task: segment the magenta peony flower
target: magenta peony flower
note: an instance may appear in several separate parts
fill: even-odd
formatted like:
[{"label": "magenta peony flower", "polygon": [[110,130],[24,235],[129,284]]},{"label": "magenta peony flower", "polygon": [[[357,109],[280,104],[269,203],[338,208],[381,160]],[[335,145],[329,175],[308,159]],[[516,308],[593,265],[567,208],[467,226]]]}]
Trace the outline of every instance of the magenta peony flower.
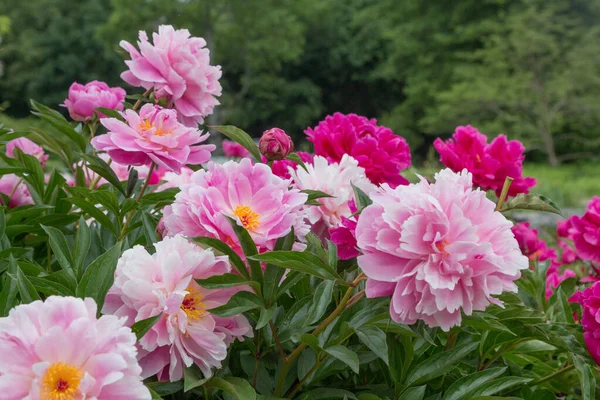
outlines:
[{"label": "magenta peony flower", "polygon": [[220,66],[211,66],[209,52],[204,39],[192,37],[187,29],[175,30],[171,25],[160,25],[157,33],[153,33],[153,43],[149,42],[146,32],[140,31],[138,44],[140,51],[126,41],[121,41],[120,46],[128,52],[132,59],[125,62],[129,69],[121,74],[121,78],[131,85],[148,89],[153,88],[157,99],[165,99],[177,110],[181,123],[191,127],[196,127],[203,122],[205,117],[212,114],[214,107],[219,103],[215,96],[221,96],[221,86],[219,82],[221,75]]},{"label": "magenta peony flower", "polygon": [[323,156],[330,162],[340,162],[344,154],[348,154],[357,160],[359,165],[365,169],[368,178],[375,184],[387,183],[393,188],[399,185],[405,185],[409,183],[399,172],[411,166],[411,158],[410,149],[405,139],[394,134],[389,128],[377,125],[375,119],[370,119],[354,114],[346,114],[336,113],[332,116],[328,116],[313,129],[309,128],[305,131],[309,141],[313,142],[315,150],[315,155]]},{"label": "magenta peony flower", "polygon": [[128,165],[150,165],[153,161],[160,167],[176,171],[186,164],[200,164],[206,162],[210,159],[210,152],[217,148],[213,145],[194,145],[204,141],[208,138],[208,134],[203,135],[200,130],[187,127],[178,122],[176,110],[165,109],[151,104],[146,104],[141,109],[139,115],[130,109],[122,113],[126,121],[125,123],[115,118],[105,118],[100,122],[110,131],[104,135],[97,136],[90,141],[96,149],[107,151],[110,157],[117,163]]},{"label": "magenta peony flower", "polygon": [[308,196],[296,189],[289,189],[290,181],[275,176],[267,165],[261,163],[253,164],[250,159],[245,158],[239,162],[229,161],[224,164],[209,163],[207,170],[196,171],[191,178],[191,184],[183,185],[173,204],[164,209],[164,222],[167,235],[182,234],[189,237],[206,236],[217,238],[233,246],[234,250],[241,251],[238,240],[227,217],[236,219],[238,225],[245,227],[260,249],[273,249],[277,239],[288,234],[293,226],[298,237],[302,237],[308,233],[308,226],[303,223],[304,216],[301,210]]},{"label": "magenta peony flower", "polygon": [[[289,168],[295,169],[299,166],[296,162],[286,159],[282,159],[284,160],[273,161],[271,168],[273,173],[278,176],[284,179],[291,179]],[[311,154],[304,152],[295,152],[301,159],[305,164],[313,164],[313,157]],[[266,163],[268,160],[263,156],[261,156],[262,162]]]},{"label": "magenta peony flower", "polygon": [[528,268],[528,260],[522,254],[510,229],[512,224],[500,213],[495,211],[495,205],[481,190],[472,190],[472,175],[466,171],[457,174],[446,168],[436,175],[436,182],[431,184],[422,178],[421,183],[398,187],[394,190],[385,184],[376,192],[371,194],[372,204],[362,211],[356,229],[358,246],[362,253],[358,258],[358,265],[368,277],[366,289],[367,297],[391,296],[390,312],[394,321],[411,324],[421,319],[431,327],[439,326],[446,331],[461,323],[461,308],[467,316],[474,310],[484,310],[490,303],[503,304],[492,296],[507,291],[517,292],[515,281],[520,277],[520,270]]},{"label": "magenta peony flower", "polygon": [[212,368],[219,368],[227,355],[227,346],[236,339],[253,336],[252,328],[244,316],[239,315],[223,319],[211,314],[210,309],[226,304],[238,288],[209,290],[198,285],[195,280],[230,272],[231,268],[227,256],[215,256],[211,250],[204,250],[179,235],[154,244],[156,251],[152,256],[143,247],[138,245],[124,252],[117,265],[114,284],[109,291],[102,312],[125,318],[128,325],[162,313],[163,317],[149,330],[139,342],[140,350],[139,360],[144,378],[157,375],[159,380],[182,380],[184,368],[196,364],[207,378],[212,375]]},{"label": "magenta peony flower", "polygon": [[49,156],[44,152],[43,148],[32,141],[26,138],[21,137],[10,141],[6,145],[6,156],[11,158],[15,158],[14,152],[15,148],[19,149],[25,154],[31,155],[39,160],[41,164],[42,168],[44,168]]},{"label": "magenta peony flower", "polygon": [[559,237],[565,238],[573,240],[573,235],[575,231],[571,231],[573,228],[573,220],[578,217],[574,216],[573,216],[561,221],[557,221],[557,233],[558,237]]},{"label": "magenta peony flower", "polygon": [[447,167],[456,172],[466,169],[472,174],[474,184],[485,190],[494,190],[499,197],[506,178],[510,177],[514,179],[510,187],[508,196],[515,196],[520,193],[528,193],[529,189],[536,185],[536,179],[529,177],[523,177],[522,165],[525,158],[523,154],[525,149],[521,142],[514,140],[508,141],[505,135],[499,135],[488,145],[486,136],[482,134],[475,128],[469,125],[457,127],[452,137],[445,142],[439,138],[435,140],[434,146],[440,155],[440,161]]},{"label": "magenta peony flower", "polygon": [[259,141],[259,149],[261,153],[267,160],[272,161],[282,160],[294,150],[294,144],[291,138],[280,128],[273,128],[268,130],[264,131]]},{"label": "magenta peony flower", "polygon": [[[0,193],[7,196],[9,198],[8,207],[12,208],[22,206],[35,204],[28,189],[22,178],[14,174],[7,174],[0,177]],[[0,196],[0,204],[4,204],[4,200]]]},{"label": "magenta peony flower", "polygon": [[537,230],[529,227],[531,226],[528,222],[521,222],[514,225],[511,229],[518,243],[522,253],[531,260],[545,261],[549,259],[554,260],[557,256],[555,250],[548,247],[545,241],[539,239]]},{"label": "magenta peony flower", "polygon": [[229,140],[223,140],[222,143],[223,152],[226,157],[235,158],[245,158],[250,157],[249,151],[240,144],[236,142]]},{"label": "magenta peony flower", "polygon": [[140,400],[152,399],[140,376],[141,369],[136,360],[136,337],[129,328],[124,326],[125,319],[109,316],[96,317],[97,306],[91,298],[84,299],[52,296],[44,300],[18,306],[11,310],[8,317],[0,318],[0,385],[3,400],[37,399],[60,400],[84,399],[113,400],[117,399]]},{"label": "magenta peony flower", "polygon": [[600,260],[600,197],[595,196],[588,204],[586,211],[582,217],[573,216],[572,223],[572,227],[567,231],[572,237],[574,244],[580,258],[586,260],[598,263]]},{"label": "magenta peony flower", "polygon": [[568,300],[571,302],[576,302],[580,304],[583,310],[581,320],[584,332],[584,340],[590,354],[599,366],[600,364],[600,282],[596,282],[594,285],[576,293]]},{"label": "magenta peony flower", "polygon": [[555,290],[561,283],[567,279],[572,277],[576,277],[575,272],[569,269],[566,269],[561,273],[559,269],[560,265],[557,263],[552,263],[546,272],[546,287],[545,294],[547,301],[552,296]]},{"label": "magenta peony flower", "polygon": [[[343,260],[351,259],[357,257],[360,253],[357,247],[357,242],[355,232],[356,229],[358,216],[352,216],[348,218],[342,216],[340,226],[329,229],[330,240],[337,246],[337,253],[339,258]],[[348,205],[353,215],[357,210],[354,200],[349,200]]]},{"label": "magenta peony flower", "polygon": [[123,104],[126,94],[125,90],[119,87],[110,88],[106,83],[98,81],[93,81],[84,85],[74,82],[69,89],[68,96],[62,105],[68,109],[71,118],[75,121],[91,121],[94,117],[94,113],[97,112],[99,118],[105,118],[105,115],[96,111],[96,108],[104,108],[116,110],[123,110]]}]

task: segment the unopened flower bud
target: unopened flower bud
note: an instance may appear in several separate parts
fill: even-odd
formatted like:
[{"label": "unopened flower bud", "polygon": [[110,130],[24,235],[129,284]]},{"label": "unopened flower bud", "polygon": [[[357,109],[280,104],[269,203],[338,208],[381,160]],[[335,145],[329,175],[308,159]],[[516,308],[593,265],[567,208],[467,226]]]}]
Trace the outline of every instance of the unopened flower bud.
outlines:
[{"label": "unopened flower bud", "polygon": [[259,142],[259,148],[262,155],[264,155],[267,160],[271,161],[282,160],[293,151],[294,145],[292,139],[281,129],[275,127],[264,132]]}]

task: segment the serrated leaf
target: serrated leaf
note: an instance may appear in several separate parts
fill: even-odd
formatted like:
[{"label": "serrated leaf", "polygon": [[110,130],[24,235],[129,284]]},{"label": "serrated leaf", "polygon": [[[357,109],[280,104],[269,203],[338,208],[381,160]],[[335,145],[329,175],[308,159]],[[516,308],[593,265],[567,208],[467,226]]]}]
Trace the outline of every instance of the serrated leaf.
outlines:
[{"label": "serrated leaf", "polygon": [[555,204],[545,197],[533,194],[525,194],[521,193],[516,196],[505,203],[501,212],[505,212],[515,210],[534,210],[554,213],[562,216],[561,210],[557,208]]},{"label": "serrated leaf", "polygon": [[359,372],[359,361],[358,356],[355,352],[351,350],[346,347],[339,345],[333,345],[335,346],[330,346],[324,349],[324,351],[332,356],[348,365],[357,375]]},{"label": "serrated leaf", "polygon": [[261,157],[260,152],[257,146],[251,137],[247,133],[240,129],[234,126],[228,125],[226,126],[210,126],[208,127],[216,130],[224,135],[230,139],[238,143],[248,150],[253,157],[254,157],[256,161],[261,162]]},{"label": "serrated leaf", "polygon": [[137,340],[141,340],[146,333],[156,324],[162,316],[162,314],[158,314],[158,315],[142,320],[135,322],[131,327],[131,329],[136,336]]}]

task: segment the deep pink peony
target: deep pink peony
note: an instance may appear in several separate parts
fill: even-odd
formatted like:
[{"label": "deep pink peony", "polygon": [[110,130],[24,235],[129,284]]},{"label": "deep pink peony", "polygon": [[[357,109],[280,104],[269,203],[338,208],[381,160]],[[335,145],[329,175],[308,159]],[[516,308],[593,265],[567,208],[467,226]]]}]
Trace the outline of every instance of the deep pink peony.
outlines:
[{"label": "deep pink peony", "polygon": [[292,140],[286,133],[286,132],[279,128],[273,128],[268,130],[264,131],[259,141],[259,148],[260,152],[267,160],[272,161],[282,160],[294,150],[294,144]]},{"label": "deep pink peony", "polygon": [[377,121],[353,114],[346,114],[336,113],[332,116],[328,116],[313,129],[309,128],[305,131],[309,141],[313,142],[315,150],[315,155],[323,156],[330,162],[340,162],[344,154],[348,154],[357,160],[360,166],[365,169],[368,178],[375,184],[387,183],[393,188],[399,185],[405,185],[409,183],[399,172],[411,166],[411,158],[410,149],[405,139],[394,134],[389,128],[377,125]]},{"label": "deep pink peony", "polygon": [[44,168],[49,156],[44,152],[43,148],[32,141],[26,138],[21,137],[10,141],[6,145],[6,156],[11,158],[15,158],[14,150],[17,148],[21,150],[25,154],[31,155],[39,160],[41,164],[42,168]]},{"label": "deep pink peony", "polygon": [[[119,87],[110,88],[106,83],[98,81],[93,81],[84,85],[74,82],[69,89],[68,96],[62,105],[67,108],[72,119],[76,121],[92,121],[96,108],[104,108],[116,110],[123,110],[123,104],[126,94],[125,90]],[[104,114],[98,112],[98,118],[106,118]]]},{"label": "deep pink peony", "polygon": [[513,178],[508,195],[515,196],[520,193],[528,193],[529,189],[536,185],[536,179],[529,177],[522,177],[523,169],[522,165],[525,158],[523,154],[525,149],[521,142],[514,140],[508,141],[505,135],[499,135],[488,145],[486,136],[482,134],[475,128],[469,125],[457,127],[452,137],[445,142],[439,138],[435,140],[434,146],[440,155],[440,162],[457,173],[466,168],[473,176],[473,183],[485,190],[494,190],[498,196],[507,177]]},{"label": "deep pink peony", "polygon": [[[357,247],[357,242],[355,234],[358,216],[353,215],[349,217],[341,217],[341,222],[339,226],[334,228],[329,229],[330,240],[337,246],[337,253],[339,258],[343,260],[351,259],[357,257],[360,253]],[[350,210],[353,214],[357,212],[357,209],[354,200],[350,200],[348,203]]]},{"label": "deep pink peony", "polygon": [[140,86],[146,89],[153,88],[157,99],[165,99],[174,106],[182,123],[191,127],[195,127],[203,122],[205,117],[212,114],[214,107],[219,104],[215,96],[220,96],[222,88],[219,82],[221,75],[221,67],[210,65],[210,53],[203,38],[192,37],[187,29],[175,30],[171,25],[160,25],[157,33],[153,33],[153,43],[149,43],[147,33],[139,31],[139,51],[132,45],[125,41],[121,41],[120,46],[128,52],[132,59],[125,62],[129,69],[121,74],[123,80],[133,86]]},{"label": "deep pink peony", "polygon": [[439,326],[445,331],[461,323],[461,309],[468,316],[475,310],[484,310],[490,303],[503,304],[492,296],[507,291],[517,292],[515,281],[521,276],[520,270],[528,268],[528,260],[521,252],[510,228],[512,224],[500,213],[495,211],[495,204],[487,198],[485,192],[472,189],[472,175],[466,171],[457,174],[446,168],[436,175],[436,182],[431,184],[423,179],[420,183],[397,187],[395,190],[384,184],[379,191],[371,194],[372,204],[362,211],[356,230],[358,246],[362,253],[358,258],[358,265],[368,277],[366,289],[367,297],[391,296],[390,312],[394,321],[411,324],[421,319],[431,327]]},{"label": "deep pink peony", "polygon": [[531,260],[545,261],[551,259],[555,259],[557,255],[555,250],[548,247],[545,241],[544,241],[538,237],[538,231],[530,226],[529,222],[521,222],[514,225],[511,229],[516,239],[523,254]]},{"label": "deep pink peony", "polygon": [[596,282],[594,285],[576,293],[568,301],[580,303],[583,310],[581,320],[584,332],[584,340],[590,354],[596,363],[600,365],[600,282]]},{"label": "deep pink peony", "polygon": [[586,211],[582,217],[573,216],[572,223],[572,227],[567,231],[571,236],[579,256],[582,259],[598,263],[600,260],[600,197],[595,196],[588,204]]},{"label": "deep pink peony", "polygon": [[576,216],[572,216],[564,220],[558,221],[557,222],[557,235],[560,237],[570,239],[572,240],[573,238],[574,231],[572,231],[573,227],[573,222],[575,218],[578,218]]},{"label": "deep pink peony", "polygon": [[[15,207],[35,204],[28,189],[22,178],[14,174],[7,174],[0,177],[0,193],[7,196],[9,198],[8,207],[13,208]],[[0,205],[4,204],[4,200],[0,196]]]},{"label": "deep pink peony", "polygon": [[236,142],[229,140],[223,140],[222,143],[223,152],[226,157],[235,158],[245,158],[250,157],[249,151],[240,144]]},{"label": "deep pink peony", "polygon": [[[282,159],[284,160],[273,161],[271,168],[274,174],[284,179],[291,179],[289,168],[295,169],[298,168],[298,164],[292,160]],[[301,159],[305,164],[313,164],[313,157],[311,154],[304,152],[295,152]],[[261,160],[265,163],[268,161],[263,155]]]},{"label": "deep pink peony", "polygon": [[231,268],[227,256],[215,256],[211,250],[205,250],[179,235],[154,244],[156,251],[152,256],[143,247],[138,245],[124,252],[117,265],[114,284],[109,291],[102,312],[126,318],[128,325],[163,313],[163,317],[146,333],[139,343],[141,348],[139,357],[143,378],[157,375],[160,380],[176,381],[182,379],[184,368],[196,364],[206,377],[211,376],[213,368],[219,368],[227,355],[227,347],[234,340],[253,336],[252,328],[243,315],[221,318],[211,314],[210,309],[226,304],[238,288],[207,290],[198,285],[195,280],[230,272]]},{"label": "deep pink peony", "polygon": [[239,162],[229,161],[224,164],[209,163],[207,170],[199,170],[192,175],[191,184],[183,185],[173,204],[164,209],[164,222],[167,235],[182,234],[189,237],[206,236],[217,238],[233,246],[235,250],[241,251],[238,240],[227,217],[235,219],[240,226],[244,226],[260,249],[273,249],[277,239],[286,235],[294,228],[297,236],[301,237],[308,233],[308,227],[303,221],[302,208],[308,196],[296,189],[289,189],[290,181],[275,176],[267,165],[261,163],[253,164],[250,159],[245,158]]},{"label": "deep pink peony", "polygon": [[107,151],[110,157],[117,163],[128,165],[150,165],[153,161],[160,167],[176,171],[186,164],[200,164],[206,162],[210,159],[210,152],[217,148],[213,145],[195,145],[208,139],[208,134],[203,135],[199,129],[187,127],[178,122],[176,110],[166,109],[150,104],[146,104],[141,109],[139,115],[131,110],[127,110],[122,114],[125,119],[125,123],[115,118],[106,118],[101,120],[102,124],[108,129],[109,133],[94,137],[91,142],[96,149]]},{"label": "deep pink peony", "polygon": [[559,263],[552,263],[546,272],[546,288],[545,293],[547,301],[552,296],[556,288],[564,281],[569,278],[576,277],[575,272],[567,268],[562,273],[559,268],[560,267]]},{"label": "deep pink peony", "polygon": [[0,319],[0,395],[5,400],[61,400],[84,399],[113,400],[148,400],[152,397],[140,378],[141,370],[136,359],[136,338],[129,327],[124,326],[125,319],[109,316],[96,317],[97,307],[92,299],[50,296],[46,300],[18,306],[10,311],[9,316]]}]

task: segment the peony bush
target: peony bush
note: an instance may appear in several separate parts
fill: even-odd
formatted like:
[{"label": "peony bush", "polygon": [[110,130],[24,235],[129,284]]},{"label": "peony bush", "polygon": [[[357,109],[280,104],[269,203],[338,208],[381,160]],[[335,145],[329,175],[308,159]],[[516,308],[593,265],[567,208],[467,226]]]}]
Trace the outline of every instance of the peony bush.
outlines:
[{"label": "peony bush", "polygon": [[[600,353],[600,196],[591,200],[584,214],[560,220],[554,232],[535,228],[520,219],[519,209],[562,214],[556,203],[535,193],[535,179],[523,176],[524,146],[502,134],[490,140],[473,126],[458,127],[450,139],[434,141],[442,166],[435,174],[420,176],[410,169],[412,157],[406,140],[375,120],[353,114],[336,113],[304,132],[315,153],[296,152],[288,133],[276,127],[266,130],[257,145],[247,133],[233,126],[200,126],[219,103],[221,67],[212,65],[205,40],[167,25],[151,35],[141,31],[137,45],[121,42],[128,55],[122,79],[136,89],[109,88],[104,82],[73,83],[64,102],[69,116],[31,100],[32,113],[45,122],[45,128],[20,131],[0,126],[0,398],[5,400],[146,399],[340,399],[373,400],[596,399]],[[209,135],[223,135],[224,163],[213,157],[217,147],[208,143]]]}]

